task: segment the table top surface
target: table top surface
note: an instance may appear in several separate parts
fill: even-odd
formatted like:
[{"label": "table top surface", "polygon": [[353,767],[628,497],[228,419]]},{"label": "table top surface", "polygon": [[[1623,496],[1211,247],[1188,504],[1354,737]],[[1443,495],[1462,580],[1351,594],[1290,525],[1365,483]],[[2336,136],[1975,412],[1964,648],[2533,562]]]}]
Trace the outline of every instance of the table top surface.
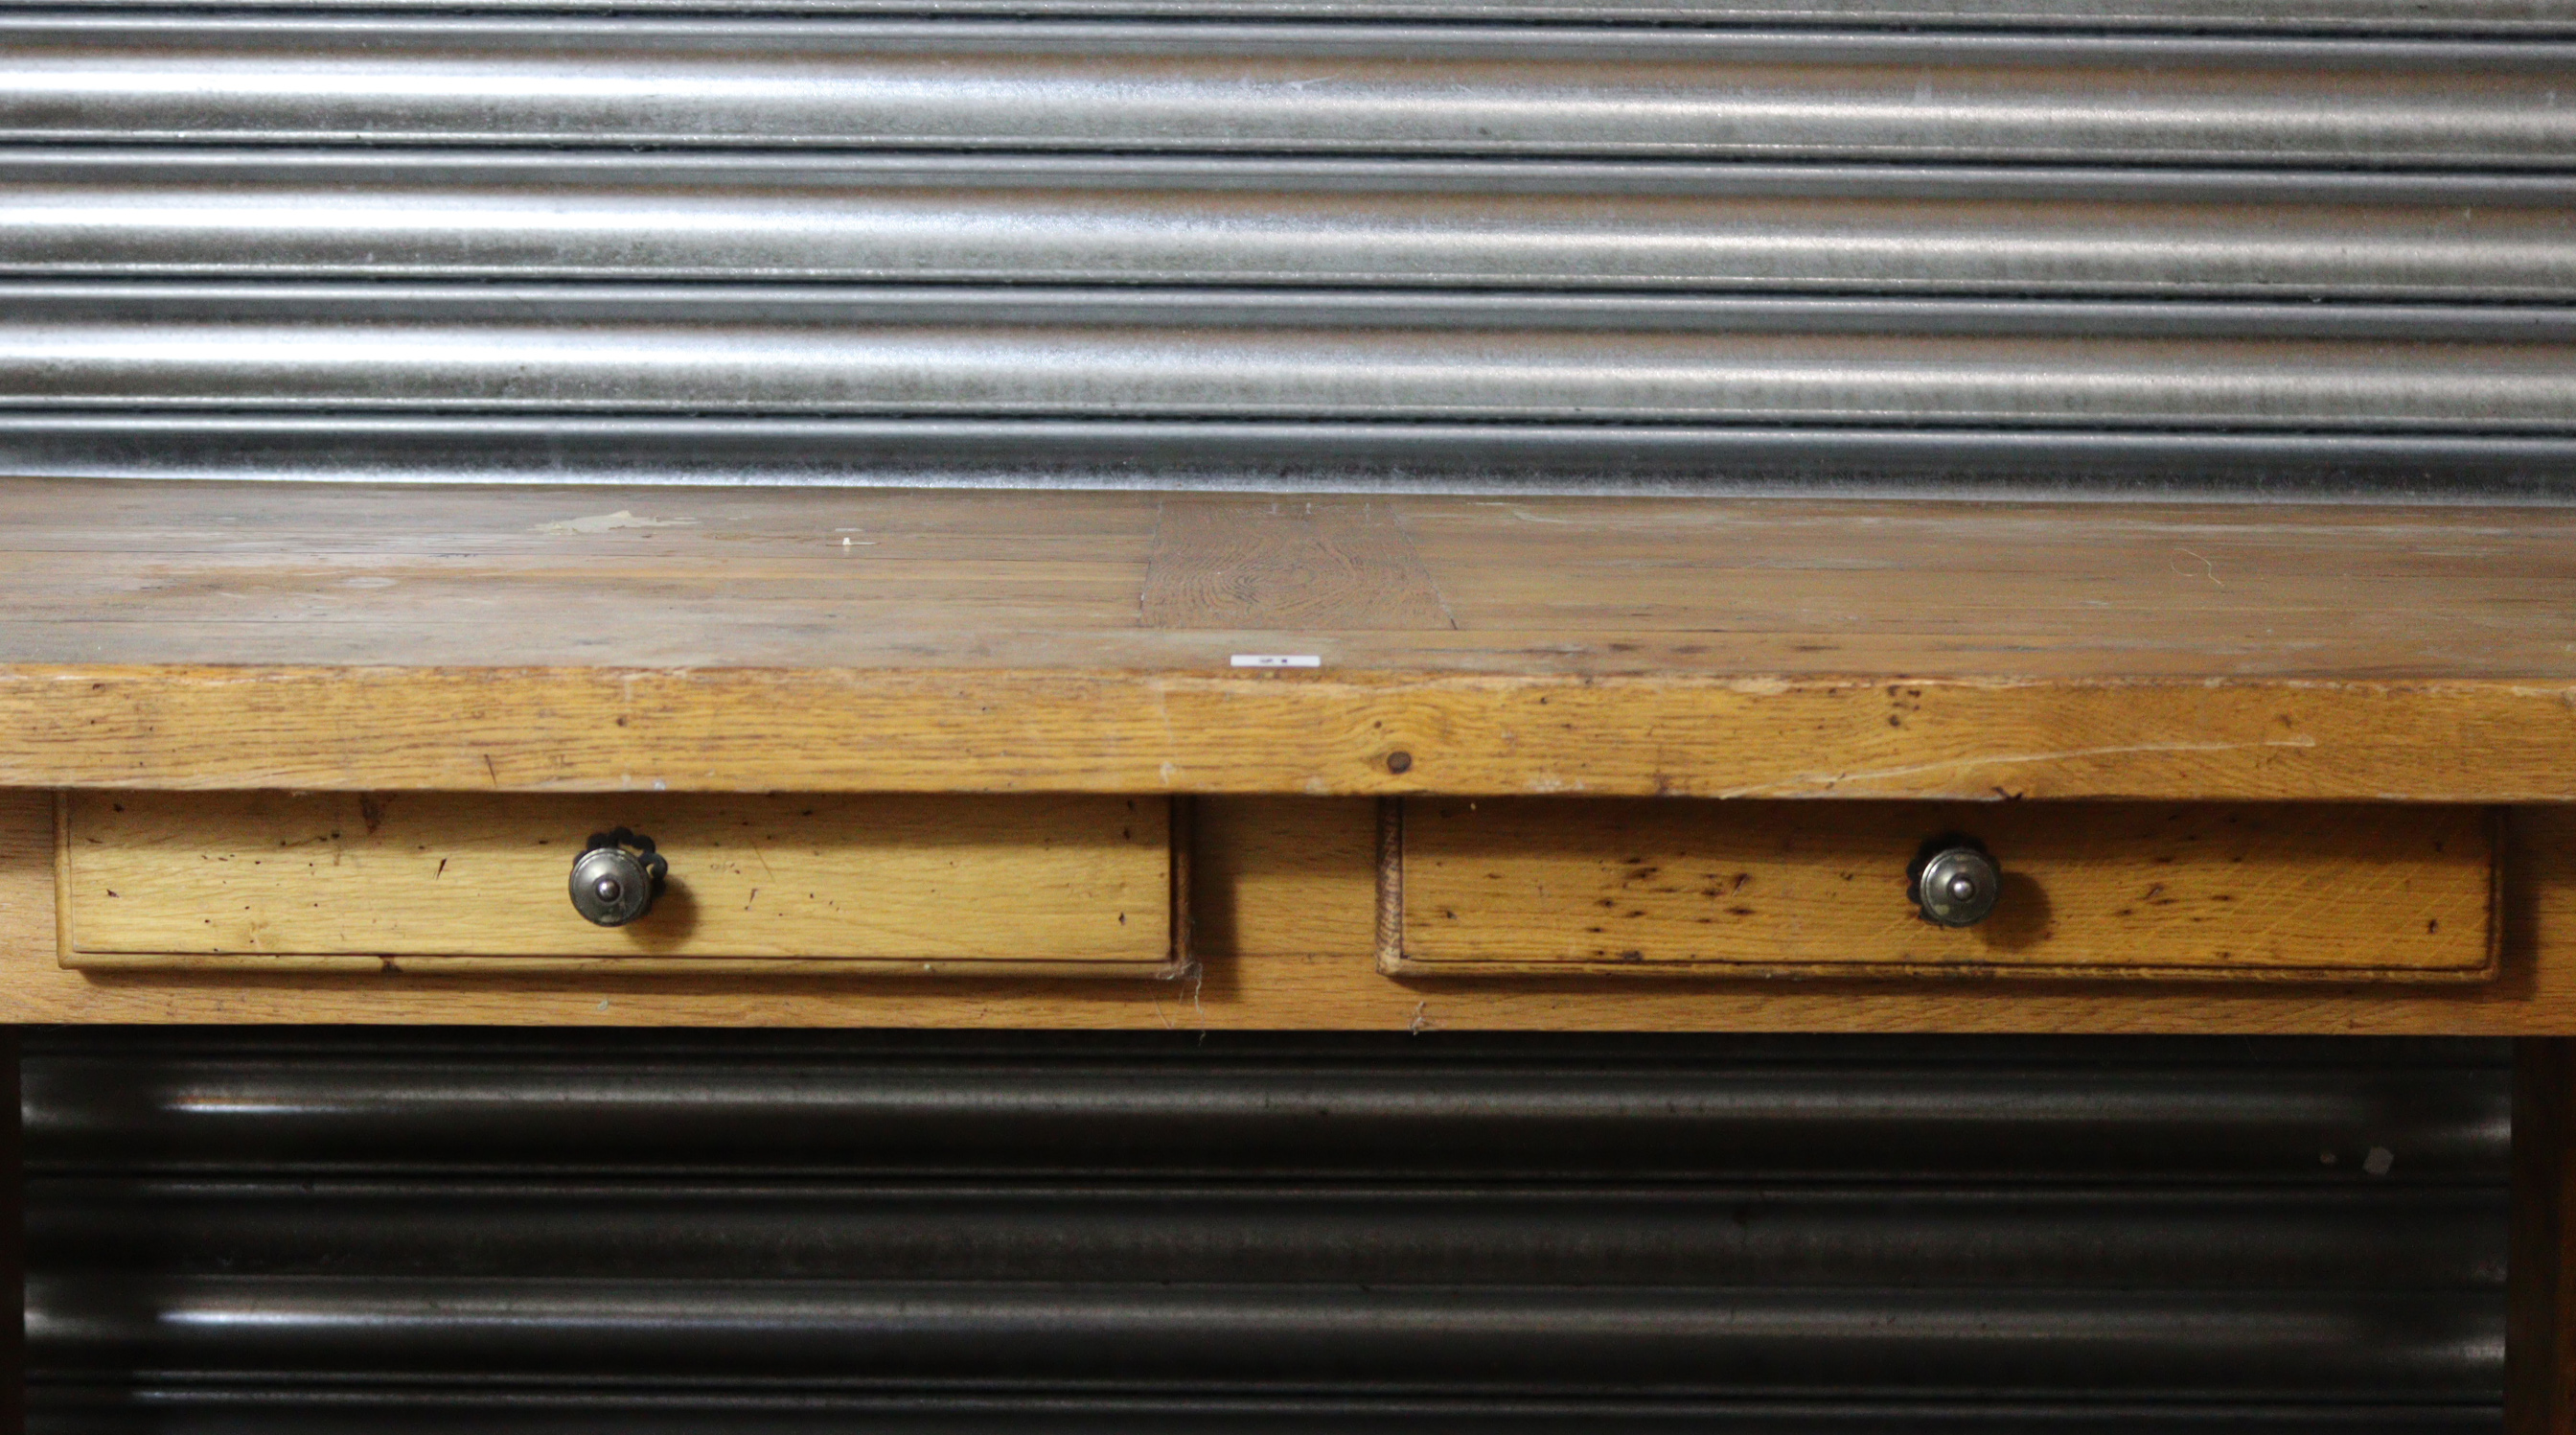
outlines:
[{"label": "table top surface", "polygon": [[1270,498],[1150,493],[678,488],[438,488],[0,480],[0,663],[518,667],[1229,671],[1235,654],[1304,655],[1331,672],[2060,679],[2576,680],[2576,509],[2486,507],[1521,497]]},{"label": "table top surface", "polygon": [[1104,790],[2576,801],[2576,510],[2518,507],[1525,497],[1312,498],[1150,493],[687,488],[381,487],[0,479],[0,786],[773,790]]}]

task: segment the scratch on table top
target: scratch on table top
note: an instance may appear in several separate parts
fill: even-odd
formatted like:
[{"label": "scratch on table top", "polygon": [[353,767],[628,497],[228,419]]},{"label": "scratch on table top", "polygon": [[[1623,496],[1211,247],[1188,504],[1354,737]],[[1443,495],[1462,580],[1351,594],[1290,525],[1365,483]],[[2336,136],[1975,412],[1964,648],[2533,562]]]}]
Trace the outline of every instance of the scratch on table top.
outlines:
[{"label": "scratch on table top", "polygon": [[1532,513],[1523,505],[1497,501],[1472,501],[1472,506],[1502,508],[1520,522],[1574,526],[1579,522],[1575,519],[1542,517]]},{"label": "scratch on table top", "polygon": [[[2214,566],[2208,558],[2187,547],[2176,547],[2174,553],[2199,563],[2203,575],[2214,586],[2223,588],[2225,584],[2215,573]],[[2179,576],[2192,577],[2186,567],[2175,563],[2169,557],[2169,568]]]},{"label": "scratch on table top", "polygon": [[1758,784],[1720,793],[1721,797],[1746,797],[1768,795],[1801,788],[1825,788],[1921,775],[1932,772],[1988,766],[2017,766],[2053,763],[2096,757],[2151,753],[2211,753],[2263,748],[2312,748],[2318,745],[2312,736],[2301,735],[2253,742],[2174,743],[2127,744],[2026,753],[1981,754],[1905,766],[1834,773],[1804,773],[1782,781]]},{"label": "scratch on table top", "polygon": [[548,534],[597,534],[616,530],[695,526],[697,519],[685,517],[664,519],[639,517],[626,509],[611,514],[593,515],[537,525],[530,531]]}]

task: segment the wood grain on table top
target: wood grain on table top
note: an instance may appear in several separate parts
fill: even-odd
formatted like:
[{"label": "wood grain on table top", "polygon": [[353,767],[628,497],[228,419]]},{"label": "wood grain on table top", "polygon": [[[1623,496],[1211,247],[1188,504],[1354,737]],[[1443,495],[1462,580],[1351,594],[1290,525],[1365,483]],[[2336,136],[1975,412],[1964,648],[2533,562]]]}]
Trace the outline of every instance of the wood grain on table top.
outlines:
[{"label": "wood grain on table top", "polygon": [[[1275,498],[1111,492],[361,487],[0,480],[0,785],[579,787],[648,779],[715,789],[778,787],[1013,790],[1785,792],[2554,800],[2576,795],[2576,510],[2512,507],[1522,497]],[[583,755],[581,735],[624,718],[633,741],[618,764]],[[1313,670],[1235,670],[1234,654],[1312,655]]]},{"label": "wood grain on table top", "polygon": [[924,666],[1202,669],[1253,636],[1308,639],[1363,670],[1505,673],[1888,674],[1928,677],[2576,677],[2576,511],[2545,508],[1548,498],[1263,498],[1099,492],[387,487],[0,480],[0,657],[15,662],[556,666]]}]

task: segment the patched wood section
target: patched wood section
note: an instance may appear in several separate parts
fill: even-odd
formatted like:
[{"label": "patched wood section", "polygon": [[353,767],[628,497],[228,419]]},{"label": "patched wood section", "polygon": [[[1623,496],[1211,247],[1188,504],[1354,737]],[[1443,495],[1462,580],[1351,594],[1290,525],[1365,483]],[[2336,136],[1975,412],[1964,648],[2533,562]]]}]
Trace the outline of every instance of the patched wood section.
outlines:
[{"label": "patched wood section", "polygon": [[1154,628],[1252,630],[1420,630],[1454,628],[1438,591],[1387,502],[1292,499],[1241,500],[1164,497],[1141,602],[1142,622]]},{"label": "patched wood section", "polygon": [[[2217,979],[2476,980],[2494,971],[2497,856],[2491,817],[2480,809],[2299,805],[1797,803],[1411,799],[1401,802],[1401,860],[1381,870],[1381,887],[1400,881],[1400,950],[1381,943],[1382,960],[1396,972],[1728,972],[1749,975],[2037,975]],[[1956,834],[1984,843],[2006,874],[2000,904],[1981,924],[1956,930],[1922,920],[1908,894],[1908,865],[1932,840]]]},{"label": "patched wood section", "polygon": [[[383,960],[475,961],[511,971],[550,960],[658,968],[690,963],[872,964],[897,970],[1164,971],[1176,961],[1174,830],[1171,799],[1056,796],[618,796],[73,793],[61,814],[62,962],[71,967],[232,964],[376,967]],[[569,906],[568,868],[590,833],[620,825],[651,836],[671,865],[665,888],[646,917],[620,929],[592,926]]]}]

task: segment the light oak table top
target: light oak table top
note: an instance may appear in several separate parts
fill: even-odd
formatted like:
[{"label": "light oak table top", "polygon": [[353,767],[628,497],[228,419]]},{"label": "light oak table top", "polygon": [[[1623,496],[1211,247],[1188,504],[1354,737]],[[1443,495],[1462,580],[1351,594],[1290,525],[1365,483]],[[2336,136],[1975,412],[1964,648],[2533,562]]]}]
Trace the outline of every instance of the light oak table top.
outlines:
[{"label": "light oak table top", "polygon": [[[2343,798],[2507,802],[2576,798],[2576,511],[2534,507],[1423,497],[1310,499],[1128,493],[676,488],[451,488],[71,481],[0,479],[0,786],[364,789],[1595,793],[1915,797]],[[1313,667],[1241,668],[1237,657],[1312,658]]]}]

